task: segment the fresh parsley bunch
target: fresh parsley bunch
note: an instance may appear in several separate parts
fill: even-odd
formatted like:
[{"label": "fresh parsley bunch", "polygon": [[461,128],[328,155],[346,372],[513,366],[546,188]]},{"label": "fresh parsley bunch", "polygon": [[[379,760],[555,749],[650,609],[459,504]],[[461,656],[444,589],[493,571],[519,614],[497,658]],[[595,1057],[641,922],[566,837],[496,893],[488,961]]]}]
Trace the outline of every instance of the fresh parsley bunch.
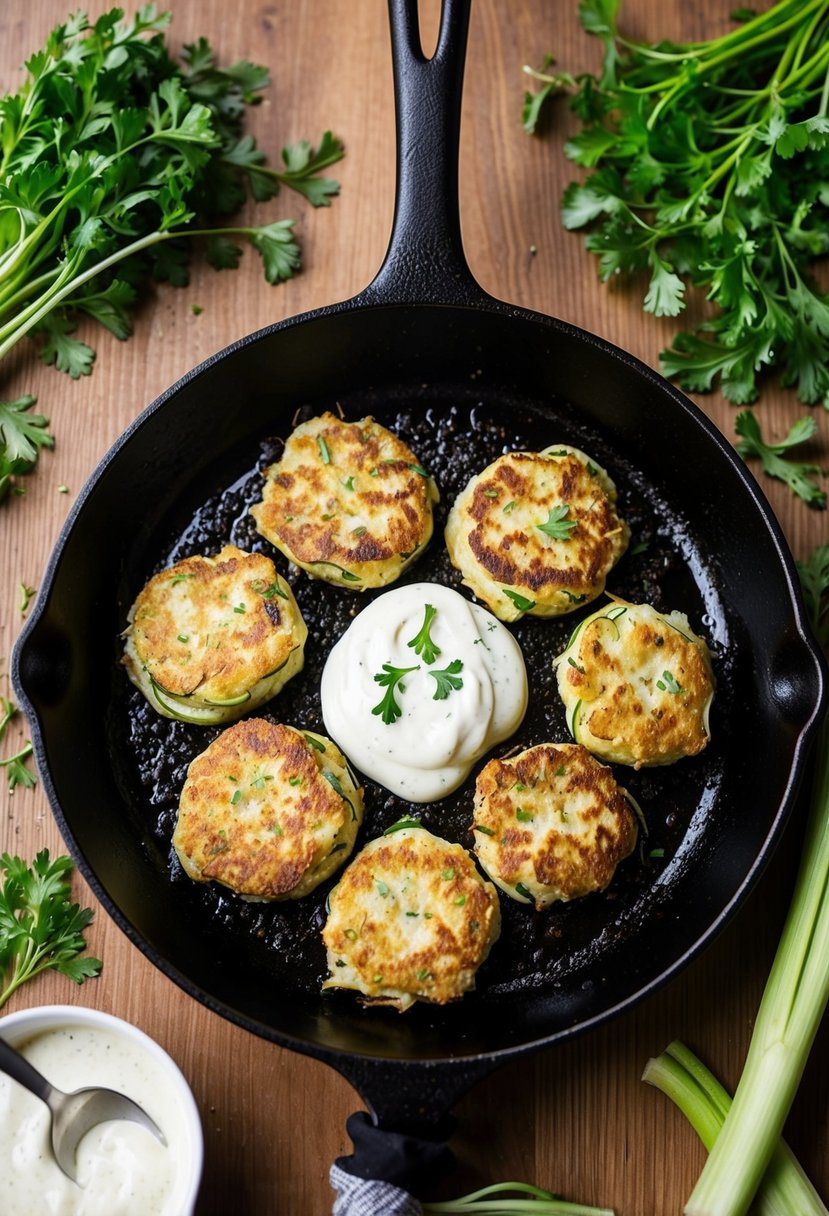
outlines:
[{"label": "fresh parsley bunch", "polygon": [[688,284],[703,290],[712,306],[708,318],[693,332],[678,332],[671,349],[661,353],[662,369],[691,391],[707,391],[719,383],[726,397],[743,405],[757,398],[757,372],[774,367],[805,403],[829,403],[829,298],[816,287],[811,274],[815,261],[829,251],[829,0],[782,0],[760,14],[738,13],[739,26],[719,38],[686,44],[634,42],[618,31],[619,0],[582,0],[578,9],[583,27],[605,44],[601,76],[559,74],[534,72],[542,87],[525,98],[525,128],[533,130],[548,97],[563,90],[573,93],[571,104],[581,121],[581,130],[565,144],[567,156],[588,171],[584,181],[570,185],[563,198],[562,219],[569,229],[588,229],[585,246],[598,257],[600,278],[647,274],[644,309],[658,316],[676,317],[683,311]]},{"label": "fresh parsley bunch", "polygon": [[[79,11],[51,32],[44,47],[26,62],[27,77],[19,92],[0,97],[0,360],[27,334],[38,342],[42,359],[75,377],[90,374],[95,351],[73,336],[79,315],[91,316],[121,340],[131,333],[130,312],[138,291],[150,278],[185,285],[193,236],[205,237],[205,257],[216,268],[236,267],[241,254],[238,239],[247,239],[261,255],[266,279],[273,284],[290,277],[300,266],[300,254],[290,218],[261,225],[228,222],[249,196],[260,202],[274,196],[282,184],[299,192],[315,206],[327,205],[340,187],[319,172],[342,157],[342,145],[327,131],[315,149],[306,141],[284,149],[281,169],[271,168],[252,137],[243,133],[244,114],[270,80],[266,69],[243,61],[221,68],[205,38],[184,47],[180,65],[171,58],[163,34],[172,17],[147,3],[130,20],[114,8],[92,23]],[[33,397],[0,403],[0,499],[8,490],[13,476],[32,470],[41,447],[53,445],[45,417],[30,413]]]},{"label": "fresh parsley bunch", "polygon": [[0,891],[0,1008],[21,985],[47,969],[54,968],[79,984],[99,973],[102,964],[99,959],[77,956],[87,947],[83,933],[93,917],[92,911],[69,901],[70,886],[66,879],[74,864],[67,855],[50,861],[48,850],[41,850],[30,867],[23,859],[4,853],[0,859],[0,865],[4,878]]}]

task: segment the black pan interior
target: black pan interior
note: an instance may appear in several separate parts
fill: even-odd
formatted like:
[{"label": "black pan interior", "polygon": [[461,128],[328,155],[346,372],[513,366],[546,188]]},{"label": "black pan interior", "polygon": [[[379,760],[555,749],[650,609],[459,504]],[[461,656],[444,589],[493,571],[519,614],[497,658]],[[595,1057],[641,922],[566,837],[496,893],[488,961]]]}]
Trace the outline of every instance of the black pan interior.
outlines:
[{"label": "black pan interior", "polygon": [[[81,866],[120,924],[164,970],[205,1003],[264,1035],[296,1045],[408,1060],[467,1057],[572,1034],[663,982],[701,947],[760,870],[790,800],[793,766],[819,695],[819,667],[802,634],[793,600],[789,559],[760,495],[726,445],[687,402],[627,356],[563,324],[511,310],[430,306],[344,307],[262,331],[194,372],[149,410],[106,459],[79,503],[47,575],[47,593],[20,646],[15,672],[39,719],[39,758],[59,821]],[[454,496],[470,476],[503,451],[566,442],[581,447],[607,468],[619,488],[621,512],[632,526],[631,548],[609,579],[608,589],[632,600],[682,610],[711,643],[718,680],[711,745],[701,756],[662,770],[616,772],[644,809],[648,832],[607,893],[538,913],[503,898],[504,933],[480,973],[477,992],[445,1010],[419,1006],[406,1015],[361,1009],[351,994],[319,994],[325,968],[320,936],[327,887],[297,903],[254,905],[183,877],[169,844],[187,763],[219,732],[160,719],[119,669],[119,634],[132,599],[152,572],[191,552],[213,552],[226,542],[275,553],[253,528],[247,509],[259,494],[262,472],[297,419],[336,407],[349,419],[370,414],[405,437],[438,482],[442,495],[434,541],[405,579],[460,585],[442,546],[442,522]],[[279,559],[309,624],[305,667],[264,713],[307,729],[322,729],[317,685],[326,653],[368,597],[310,580]],[[568,738],[549,666],[580,615],[554,621],[526,618],[514,626],[531,674],[531,710],[515,738],[500,748]],[[471,781],[451,799],[413,810],[429,829],[470,846]],[[413,808],[368,782],[363,840]]]}]

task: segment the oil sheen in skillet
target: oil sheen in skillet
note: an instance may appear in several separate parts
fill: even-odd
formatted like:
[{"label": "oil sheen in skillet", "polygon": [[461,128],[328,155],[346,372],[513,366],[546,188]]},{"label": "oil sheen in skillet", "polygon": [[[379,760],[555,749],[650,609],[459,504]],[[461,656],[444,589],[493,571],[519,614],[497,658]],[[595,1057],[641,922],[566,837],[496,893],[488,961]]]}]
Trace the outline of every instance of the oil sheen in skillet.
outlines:
[{"label": "oil sheen in skillet", "polygon": [[[538,912],[504,899],[501,938],[478,974],[476,994],[464,998],[464,1004],[517,989],[552,989],[577,974],[590,984],[601,974],[601,956],[619,940],[634,935],[645,918],[660,914],[661,895],[675,870],[693,863],[718,797],[734,699],[729,675],[730,641],[726,612],[706,557],[684,520],[591,428],[576,422],[568,407],[514,400],[509,407],[479,401],[474,386],[445,400],[424,387],[378,403],[368,391],[339,402],[348,419],[370,414],[404,438],[438,483],[441,495],[432,543],[396,586],[430,582],[466,593],[441,541],[447,510],[469,479],[505,450],[541,450],[553,443],[569,443],[592,455],[613,477],[619,492],[618,510],[633,531],[629,549],[609,578],[608,592],[667,611],[680,608],[710,644],[719,685],[712,718],[713,741],[703,754],[667,768],[624,772],[624,784],[644,809],[648,830],[637,852],[622,863],[608,892]],[[218,728],[200,728],[160,718],[120,673],[108,722],[124,795],[153,862],[171,877],[181,916],[193,921],[219,956],[240,950],[262,981],[303,1001],[316,1002],[327,970],[321,936],[329,881],[306,899],[276,905],[247,904],[213,886],[194,884],[183,873],[170,846],[180,792],[189,762],[217,736]],[[261,495],[262,472],[275,458],[293,423],[287,419],[283,431],[251,452],[235,454],[236,481],[206,490],[195,511],[172,521],[166,545],[161,538],[142,579],[188,554],[214,552],[227,543],[275,555],[257,531],[248,511]],[[331,649],[358,614],[381,592],[356,593],[305,578],[278,556],[277,568],[291,582],[309,629],[304,670],[259,714],[325,734],[320,701],[321,674]],[[595,609],[595,604],[556,621],[527,617],[509,627],[521,647],[528,674],[529,705],[519,730],[490,754],[569,738],[552,662],[585,612]],[[414,804],[365,779],[366,815],[357,848],[404,816],[414,814],[432,832],[472,848],[471,823],[476,765],[466,782],[447,797],[427,805]],[[331,406],[326,401],[300,411],[297,421]],[[350,994],[330,994],[324,1000],[354,1005]],[[424,1006],[407,1016],[432,1017]]]}]

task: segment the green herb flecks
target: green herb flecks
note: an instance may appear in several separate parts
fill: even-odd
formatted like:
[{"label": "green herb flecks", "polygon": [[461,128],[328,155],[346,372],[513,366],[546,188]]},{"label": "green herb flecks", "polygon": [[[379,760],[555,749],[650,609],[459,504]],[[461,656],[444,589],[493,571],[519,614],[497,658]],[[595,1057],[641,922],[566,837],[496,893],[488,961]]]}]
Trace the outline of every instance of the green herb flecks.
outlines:
[{"label": "green herb flecks", "polygon": [[662,674],[662,678],[656,681],[656,686],[662,691],[666,691],[679,696],[684,690],[670,671],[666,670]]},{"label": "green herb flecks", "polygon": [[288,593],[281,587],[278,578],[272,582],[267,584],[258,580],[252,583],[252,589],[264,599],[269,600],[278,597],[288,600]]},{"label": "green herb flecks", "polygon": [[519,593],[505,587],[502,589],[503,593],[514,605],[520,612],[528,612],[536,606],[536,601],[529,599]]},{"label": "green herb flecks", "polygon": [[403,678],[408,674],[419,669],[419,664],[406,668],[395,667],[389,663],[383,663],[381,672],[374,675],[374,680],[387,690],[380,702],[372,708],[372,714],[381,716],[382,720],[385,724],[393,724],[402,715],[402,711],[396,699],[395,694],[398,690],[401,694],[405,692],[405,686],[402,682]]},{"label": "green herb flecks", "polygon": [[553,539],[563,541],[567,541],[571,538],[571,534],[578,525],[576,520],[567,519],[570,509],[569,504],[562,504],[550,509],[548,514],[548,518],[544,523],[536,525],[537,529]]},{"label": "green herb flecks", "polygon": [[29,607],[32,598],[36,593],[36,588],[21,582],[19,585],[20,596],[19,607],[20,614],[25,617]]},{"label": "green herb flecks", "polygon": [[327,465],[331,463],[331,457],[329,448],[325,439],[323,436],[318,436],[317,442],[322,462]]},{"label": "green herb flecks", "polygon": [[98,959],[78,956],[87,946],[82,933],[94,917],[91,910],[69,902],[70,885],[65,879],[74,867],[70,857],[59,857],[50,862],[48,850],[41,850],[30,867],[20,858],[4,853],[0,859],[4,878],[0,894],[0,969],[2,976],[0,1008],[21,985],[47,969],[55,969],[79,984],[100,972],[102,963]]},{"label": "green herb flecks", "polygon": [[418,633],[406,645],[414,650],[416,655],[422,658],[426,664],[432,664],[441,653],[441,649],[432,640],[430,632],[431,623],[438,612],[433,606],[427,603],[424,612],[424,621]]}]

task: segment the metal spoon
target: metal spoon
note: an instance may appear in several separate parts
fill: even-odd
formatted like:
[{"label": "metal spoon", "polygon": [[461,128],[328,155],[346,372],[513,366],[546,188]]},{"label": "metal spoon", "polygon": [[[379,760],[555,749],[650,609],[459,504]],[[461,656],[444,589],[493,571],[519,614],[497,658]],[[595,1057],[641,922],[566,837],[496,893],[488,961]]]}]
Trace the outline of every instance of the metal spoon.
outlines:
[{"label": "metal spoon", "polygon": [[148,1114],[133,1100],[113,1090],[97,1087],[84,1088],[67,1094],[54,1087],[19,1053],[0,1037],[0,1070],[22,1085],[46,1104],[51,1112],[51,1142],[55,1158],[61,1170],[77,1184],[76,1156],[78,1145],[86,1133],[95,1125],[109,1120],[122,1120],[136,1123],[146,1128],[165,1146],[167,1142],[162,1132]]}]

